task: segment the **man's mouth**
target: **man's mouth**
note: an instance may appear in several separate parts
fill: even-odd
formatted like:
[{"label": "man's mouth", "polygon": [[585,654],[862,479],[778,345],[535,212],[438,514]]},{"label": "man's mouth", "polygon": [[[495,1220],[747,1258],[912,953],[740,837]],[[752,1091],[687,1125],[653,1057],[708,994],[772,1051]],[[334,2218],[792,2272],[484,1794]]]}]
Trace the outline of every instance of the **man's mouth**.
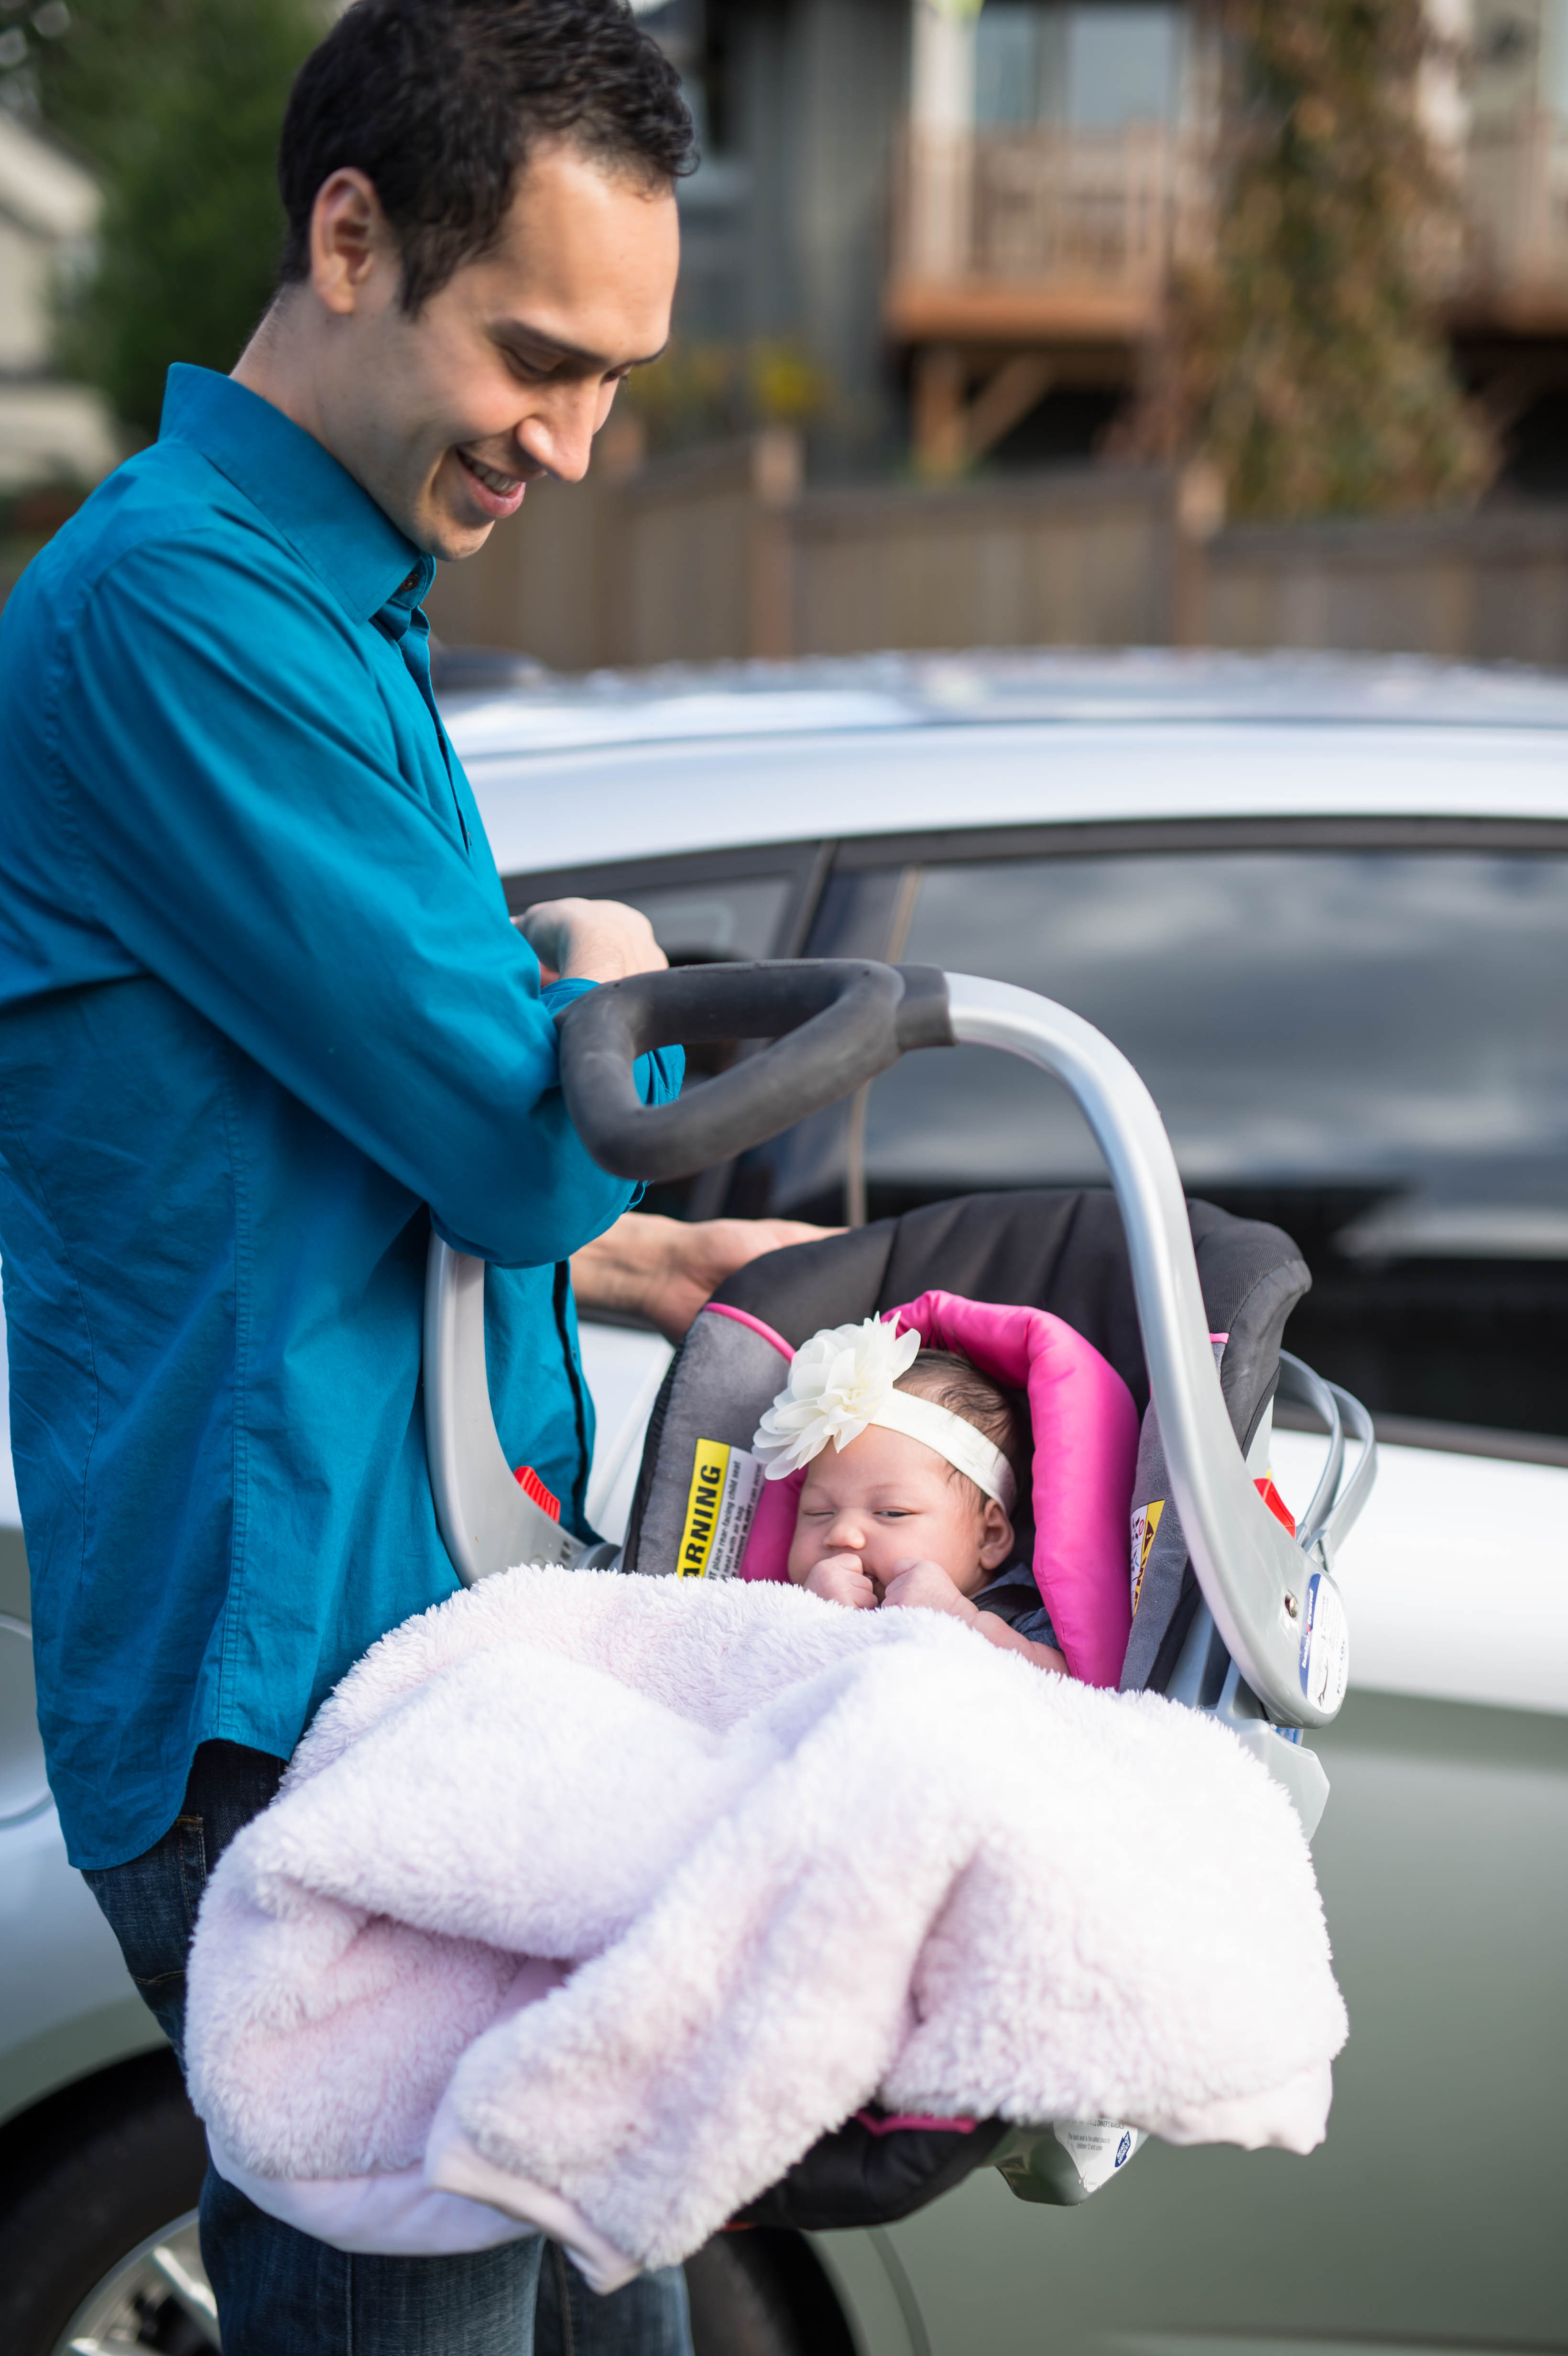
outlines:
[{"label": "man's mouth", "polygon": [[527,487],[527,480],[485,464],[459,447],[455,454],[479,495],[481,503],[494,517],[512,514],[520,504]]}]

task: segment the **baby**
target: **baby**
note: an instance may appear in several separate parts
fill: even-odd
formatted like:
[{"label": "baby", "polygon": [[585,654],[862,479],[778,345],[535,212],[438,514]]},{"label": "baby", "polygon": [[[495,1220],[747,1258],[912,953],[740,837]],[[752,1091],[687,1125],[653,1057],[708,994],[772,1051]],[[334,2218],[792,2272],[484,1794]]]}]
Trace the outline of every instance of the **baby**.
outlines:
[{"label": "baby", "polygon": [[773,1480],[806,1467],[787,1565],[789,1579],[827,1600],[856,1609],[920,1607],[942,1611],[968,1622],[991,1643],[1021,1653],[1041,1668],[1065,1674],[1066,1665],[1027,1566],[1014,1566],[1015,1535],[1011,1514],[1029,1454],[1027,1418],[1009,1393],[958,1354],[923,1348],[918,1334],[869,1320],[816,1333],[795,1356],[789,1385],[764,1416],[752,1445]]}]

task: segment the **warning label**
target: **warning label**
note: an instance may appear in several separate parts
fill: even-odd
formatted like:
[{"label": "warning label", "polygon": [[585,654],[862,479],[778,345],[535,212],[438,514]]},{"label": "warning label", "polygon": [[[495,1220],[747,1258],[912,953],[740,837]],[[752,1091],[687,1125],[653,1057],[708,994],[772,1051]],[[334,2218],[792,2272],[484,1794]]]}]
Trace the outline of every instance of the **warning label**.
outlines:
[{"label": "warning label", "polygon": [[743,1450],[722,1443],[699,1440],[684,1526],[677,1560],[677,1575],[685,1578],[728,1578],[738,1570],[764,1475],[761,1461]]}]

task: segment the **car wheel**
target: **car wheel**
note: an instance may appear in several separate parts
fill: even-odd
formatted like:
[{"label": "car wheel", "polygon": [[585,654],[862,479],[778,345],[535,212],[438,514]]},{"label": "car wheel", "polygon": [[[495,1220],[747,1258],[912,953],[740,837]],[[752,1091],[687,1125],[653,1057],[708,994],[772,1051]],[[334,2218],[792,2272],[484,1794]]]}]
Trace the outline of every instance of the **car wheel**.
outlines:
[{"label": "car wheel", "polygon": [[9,2356],[97,2356],[145,2348],[167,2356],[196,2356],[219,2345],[215,2304],[200,2262],[196,2210],[206,2163],[204,2141],[169,2054],[153,2054],[65,2094],[8,2126],[0,2169],[0,2344]]},{"label": "car wheel", "polygon": [[719,2233],[685,2265],[696,2356],[855,2356],[852,2337],[826,2274],[804,2237],[793,2231],[754,2228]]}]

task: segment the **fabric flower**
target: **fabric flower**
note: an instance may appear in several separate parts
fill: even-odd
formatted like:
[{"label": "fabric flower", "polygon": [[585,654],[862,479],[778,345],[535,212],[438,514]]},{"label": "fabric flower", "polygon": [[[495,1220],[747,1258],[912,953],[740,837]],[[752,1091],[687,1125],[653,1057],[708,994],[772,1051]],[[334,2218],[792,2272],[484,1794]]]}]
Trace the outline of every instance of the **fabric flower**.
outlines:
[{"label": "fabric flower", "polygon": [[900,1334],[895,1317],[883,1321],[873,1318],[819,1331],[794,1355],[788,1382],[762,1419],[753,1441],[753,1452],[764,1462],[767,1480],[784,1479],[811,1462],[830,1440],[841,1451],[865,1429],[920,1351],[921,1336],[912,1329]]}]

